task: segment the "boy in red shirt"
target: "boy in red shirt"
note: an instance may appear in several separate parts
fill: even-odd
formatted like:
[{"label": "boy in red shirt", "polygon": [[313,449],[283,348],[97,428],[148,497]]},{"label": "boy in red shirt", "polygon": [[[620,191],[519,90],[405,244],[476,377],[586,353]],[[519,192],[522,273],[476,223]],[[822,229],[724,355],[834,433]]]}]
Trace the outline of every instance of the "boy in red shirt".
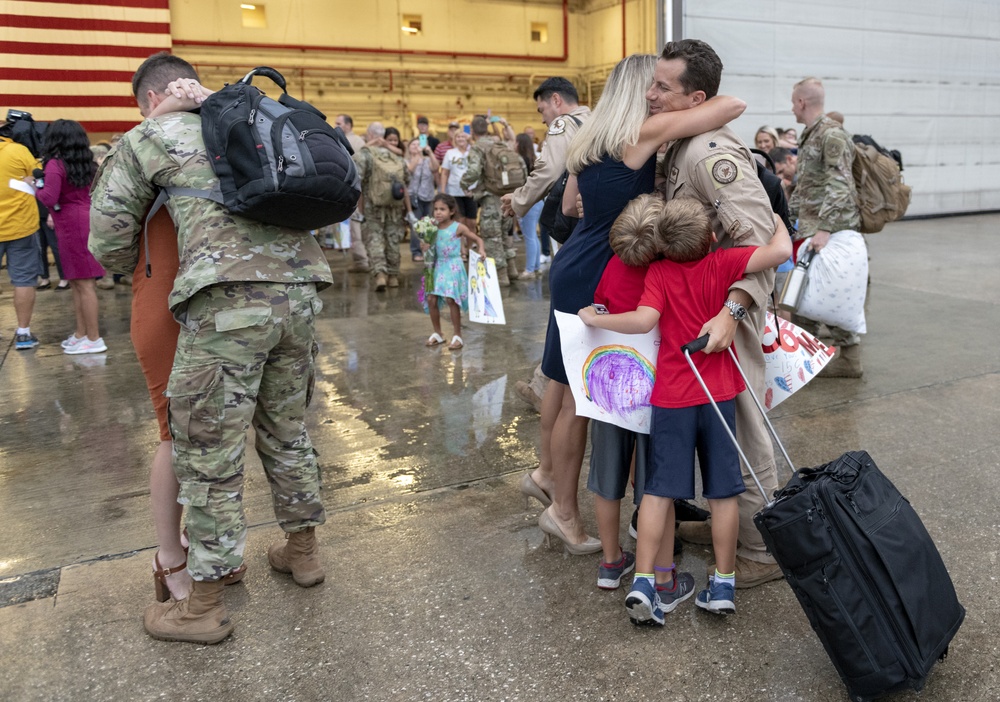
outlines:
[{"label": "boy in red shirt", "polygon": [[[610,423],[592,419],[590,428],[591,444],[590,468],[587,487],[594,497],[599,536],[602,544],[603,560],[599,565],[597,586],[602,589],[613,590],[619,588],[622,577],[633,570],[635,562],[634,554],[621,548],[619,538],[621,500],[625,495],[633,454],[635,459],[634,505],[638,506],[642,493],[643,479],[648,451],[648,435],[631,431]],[[648,265],[628,266],[616,255],[609,260],[594,295],[595,304],[604,305],[610,314],[635,311],[645,290],[644,282]],[[623,212],[612,226],[612,237],[616,228],[643,232],[642,236],[653,237],[659,213],[655,208],[631,207],[625,211],[636,213],[643,211],[645,218],[637,219]],[[636,200],[657,197],[652,195],[644,195]]]},{"label": "boy in red shirt", "polygon": [[[705,325],[725,303],[730,285],[747,274],[775,267],[791,256],[791,242],[787,231],[777,219],[775,235],[766,246],[710,250],[716,238],[701,203],[691,199],[677,199],[665,204],[651,198],[639,198],[627,206],[621,215],[643,219],[652,207],[659,215],[653,236],[639,229],[614,228],[611,244],[617,254],[628,266],[649,263],[644,293],[635,312],[599,316],[593,307],[580,309],[579,316],[587,325],[627,334],[647,333],[659,324],[662,339],[657,360],[657,372],[651,397],[652,411],[649,453],[639,520],[635,578],[625,604],[633,623],[664,625],[664,615],[693,594],[695,581],[690,573],[676,573],[673,562],[674,498],[694,498],[694,458],[697,451],[702,474],[703,492],[712,510],[712,530],[717,569],[697,598],[698,607],[717,614],[734,614],[735,560],[739,516],[736,496],[745,490],[737,453],[685,361],[679,347],[703,335]],[[730,427],[735,432],[735,397],[746,388],[728,354],[698,354],[693,360]]]}]

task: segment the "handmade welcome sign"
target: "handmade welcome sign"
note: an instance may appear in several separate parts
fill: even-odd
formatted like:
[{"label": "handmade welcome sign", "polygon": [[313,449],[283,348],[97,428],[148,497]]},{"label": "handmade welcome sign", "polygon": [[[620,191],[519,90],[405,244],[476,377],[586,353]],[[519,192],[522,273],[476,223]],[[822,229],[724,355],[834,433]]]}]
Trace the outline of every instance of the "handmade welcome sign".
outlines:
[{"label": "handmade welcome sign", "polygon": [[651,413],[649,401],[655,377],[655,363],[660,337],[657,329],[642,335],[628,335],[587,327],[577,315],[555,312],[560,335],[564,364],[576,404],[577,414],[613,424],[639,433],[648,433]]},{"label": "handmade welcome sign", "polygon": [[783,319],[777,319],[768,311],[762,343],[766,366],[765,385],[765,395],[761,400],[767,410],[775,407],[813,379],[832,358],[835,350],[825,345],[806,331]]},{"label": "handmade welcome sign", "polygon": [[[555,312],[559,328],[564,364],[576,405],[577,414],[613,424],[640,433],[648,433],[651,413],[649,401],[655,377],[655,367],[660,337],[657,329],[642,335],[628,335],[587,327],[577,315]],[[772,409],[807,384],[833,358],[834,350],[797,326],[768,313],[762,343],[765,360],[765,396],[760,398],[766,409]]]},{"label": "handmade welcome sign", "polygon": [[468,295],[470,322],[489,324],[505,324],[505,317],[494,259],[482,257],[470,247],[469,252],[469,282]]}]

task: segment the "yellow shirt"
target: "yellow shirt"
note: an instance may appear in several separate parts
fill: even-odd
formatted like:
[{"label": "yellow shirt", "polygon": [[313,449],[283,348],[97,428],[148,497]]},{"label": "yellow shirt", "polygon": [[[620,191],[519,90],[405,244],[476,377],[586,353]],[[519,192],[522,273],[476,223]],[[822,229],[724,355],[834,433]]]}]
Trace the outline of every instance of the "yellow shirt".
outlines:
[{"label": "yellow shirt", "polygon": [[6,138],[0,138],[0,241],[11,241],[29,236],[39,230],[39,211],[35,198],[31,195],[11,188],[9,184],[11,179],[20,181],[26,176],[30,176],[38,163],[27,148]]}]

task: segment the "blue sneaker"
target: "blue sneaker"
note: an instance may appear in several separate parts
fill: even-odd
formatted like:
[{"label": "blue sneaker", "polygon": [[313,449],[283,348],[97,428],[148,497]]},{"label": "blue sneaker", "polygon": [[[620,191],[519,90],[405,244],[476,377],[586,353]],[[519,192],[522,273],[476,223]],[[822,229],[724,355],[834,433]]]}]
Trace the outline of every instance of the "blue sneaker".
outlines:
[{"label": "blue sneaker", "polygon": [[713,575],[709,579],[708,587],[699,592],[696,601],[696,605],[708,612],[722,615],[735,614],[735,594],[733,585],[727,583],[717,582]]},{"label": "blue sneaker", "polygon": [[34,348],[39,345],[38,339],[32,334],[19,334],[15,336],[15,346],[16,350],[26,350]]},{"label": "blue sneaker", "polygon": [[625,601],[625,605],[632,623],[636,625],[649,625],[664,626],[664,614],[660,607],[660,601],[654,586],[646,578],[638,578],[633,580],[633,585]]},{"label": "blue sneaker", "polygon": [[656,589],[662,611],[666,613],[672,612],[679,604],[692,596],[694,592],[694,577],[688,572],[674,572],[673,589],[667,589],[660,585],[657,585]]},{"label": "blue sneaker", "polygon": [[601,563],[599,567],[597,586],[602,589],[609,590],[615,590],[619,588],[622,576],[631,572],[634,570],[635,558],[633,553],[622,550],[622,557],[619,562],[613,564]]}]

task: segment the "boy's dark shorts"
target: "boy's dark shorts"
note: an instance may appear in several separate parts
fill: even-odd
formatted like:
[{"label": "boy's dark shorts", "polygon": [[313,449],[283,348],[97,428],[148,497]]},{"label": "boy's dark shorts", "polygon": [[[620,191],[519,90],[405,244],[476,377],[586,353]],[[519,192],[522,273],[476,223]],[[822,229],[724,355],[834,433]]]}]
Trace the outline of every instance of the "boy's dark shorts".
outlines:
[{"label": "boy's dark shorts", "polygon": [[641,499],[647,461],[649,436],[645,434],[633,432],[613,424],[592,419],[590,424],[591,444],[590,468],[587,486],[588,490],[605,499],[611,501],[623,499],[629,478],[632,457],[634,451],[636,460],[635,473],[634,504],[638,505]]},{"label": "boy's dark shorts", "polygon": [[473,198],[469,196],[457,196],[455,198],[457,205],[458,216],[470,219],[475,219],[477,215],[477,204]]},{"label": "boy's dark shorts", "polygon": [[[698,406],[682,408],[652,407],[649,455],[644,493],[668,498],[691,499],[695,498],[695,452],[697,454],[702,476],[703,496],[707,499],[723,499],[736,496],[746,490],[742,479],[739,455],[710,403]],[[735,433],[735,399],[717,403],[731,430]]]}]

